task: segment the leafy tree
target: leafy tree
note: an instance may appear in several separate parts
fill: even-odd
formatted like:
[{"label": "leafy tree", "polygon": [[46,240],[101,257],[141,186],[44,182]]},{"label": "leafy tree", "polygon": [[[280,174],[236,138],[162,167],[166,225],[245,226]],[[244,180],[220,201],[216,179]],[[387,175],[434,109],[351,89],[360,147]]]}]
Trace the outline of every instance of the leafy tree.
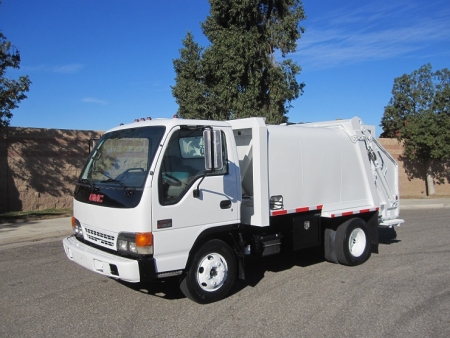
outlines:
[{"label": "leafy tree", "polygon": [[5,78],[5,73],[8,67],[9,68],[19,69],[20,61],[20,52],[12,46],[11,42],[7,40],[5,36],[0,31],[0,132],[8,126],[13,115],[11,112],[12,109],[17,108],[20,101],[26,98],[25,92],[28,92],[31,82],[27,76],[22,76],[17,80]]},{"label": "leafy tree", "polygon": [[296,75],[302,70],[296,63],[289,59],[278,62],[274,53],[280,53],[282,58],[296,49],[296,42],[305,30],[298,25],[305,17],[301,0],[209,0],[211,7],[210,14],[202,24],[203,32],[211,43],[206,49],[201,48],[194,42],[192,34],[188,32],[180,52],[180,58],[174,61],[176,76],[176,85],[171,88],[179,106],[178,114],[185,118],[219,119],[224,120],[255,116],[265,116],[268,123],[278,123],[287,121],[286,115],[291,105],[289,104],[303,92],[304,84],[297,82]]},{"label": "leafy tree", "polygon": [[392,97],[385,109],[381,124],[384,131],[381,137],[394,137],[403,142],[405,149],[404,160],[421,164],[421,166],[409,168],[409,176],[425,179],[428,195],[435,195],[434,180],[437,179],[441,182],[448,173],[448,168],[445,164],[450,157],[450,71],[446,68],[432,73],[432,66],[428,64],[409,74],[405,74],[395,79],[392,91]]}]

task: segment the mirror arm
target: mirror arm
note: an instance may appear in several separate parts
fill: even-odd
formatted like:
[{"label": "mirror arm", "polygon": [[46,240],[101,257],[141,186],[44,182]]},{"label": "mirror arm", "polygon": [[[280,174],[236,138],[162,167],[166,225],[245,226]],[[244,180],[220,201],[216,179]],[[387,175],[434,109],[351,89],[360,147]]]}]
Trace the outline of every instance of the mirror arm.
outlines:
[{"label": "mirror arm", "polygon": [[200,196],[200,189],[199,189],[201,184],[205,178],[208,174],[208,172],[206,172],[202,177],[200,181],[197,186],[197,188],[193,190],[193,197],[195,198],[199,198]]}]

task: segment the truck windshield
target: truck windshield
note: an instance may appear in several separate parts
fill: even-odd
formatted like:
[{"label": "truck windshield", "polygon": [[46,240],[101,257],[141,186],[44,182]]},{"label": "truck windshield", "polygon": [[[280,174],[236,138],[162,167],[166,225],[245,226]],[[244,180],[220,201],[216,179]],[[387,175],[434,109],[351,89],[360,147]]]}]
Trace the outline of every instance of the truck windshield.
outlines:
[{"label": "truck windshield", "polygon": [[165,127],[159,126],[144,127],[120,130],[105,134],[99,141],[97,146],[91,154],[84,169],[81,174],[80,179],[81,183],[88,183],[91,185],[100,186],[104,185],[131,188],[137,188],[142,187],[148,174],[148,171],[165,130]]}]

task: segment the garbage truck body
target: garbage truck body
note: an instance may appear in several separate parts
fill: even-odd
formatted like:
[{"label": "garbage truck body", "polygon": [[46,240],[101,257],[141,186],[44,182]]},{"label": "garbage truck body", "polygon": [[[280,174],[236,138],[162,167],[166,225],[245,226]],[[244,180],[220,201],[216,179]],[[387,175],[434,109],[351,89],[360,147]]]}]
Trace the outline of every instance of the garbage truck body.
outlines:
[{"label": "garbage truck body", "polygon": [[181,291],[189,298],[199,303],[211,303],[226,296],[236,278],[245,278],[245,262],[250,255],[262,257],[282,253],[288,253],[320,245],[326,261],[350,266],[361,264],[378,250],[378,228],[400,225],[403,221],[399,216],[398,168],[396,162],[376,140],[358,117],[347,120],[289,125],[266,125],[262,117],[228,121],[210,121],[175,119],[159,119],[137,122],[112,129],[103,135],[90,155],[81,173],[74,192],[72,226],[75,233],[62,241],[67,258],[90,270],[112,278],[134,283],[173,277],[179,278]]}]

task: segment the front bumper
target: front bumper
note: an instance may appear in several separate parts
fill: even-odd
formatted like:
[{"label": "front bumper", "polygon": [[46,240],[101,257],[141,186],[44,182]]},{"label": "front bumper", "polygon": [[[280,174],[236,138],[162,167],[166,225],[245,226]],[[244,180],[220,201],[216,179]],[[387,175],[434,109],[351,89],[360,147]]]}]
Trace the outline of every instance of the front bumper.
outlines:
[{"label": "front bumper", "polygon": [[63,239],[63,247],[68,258],[78,264],[94,272],[113,278],[135,283],[138,282],[150,281],[156,278],[156,270],[153,258],[130,259],[112,254],[82,243],[73,235]]}]

